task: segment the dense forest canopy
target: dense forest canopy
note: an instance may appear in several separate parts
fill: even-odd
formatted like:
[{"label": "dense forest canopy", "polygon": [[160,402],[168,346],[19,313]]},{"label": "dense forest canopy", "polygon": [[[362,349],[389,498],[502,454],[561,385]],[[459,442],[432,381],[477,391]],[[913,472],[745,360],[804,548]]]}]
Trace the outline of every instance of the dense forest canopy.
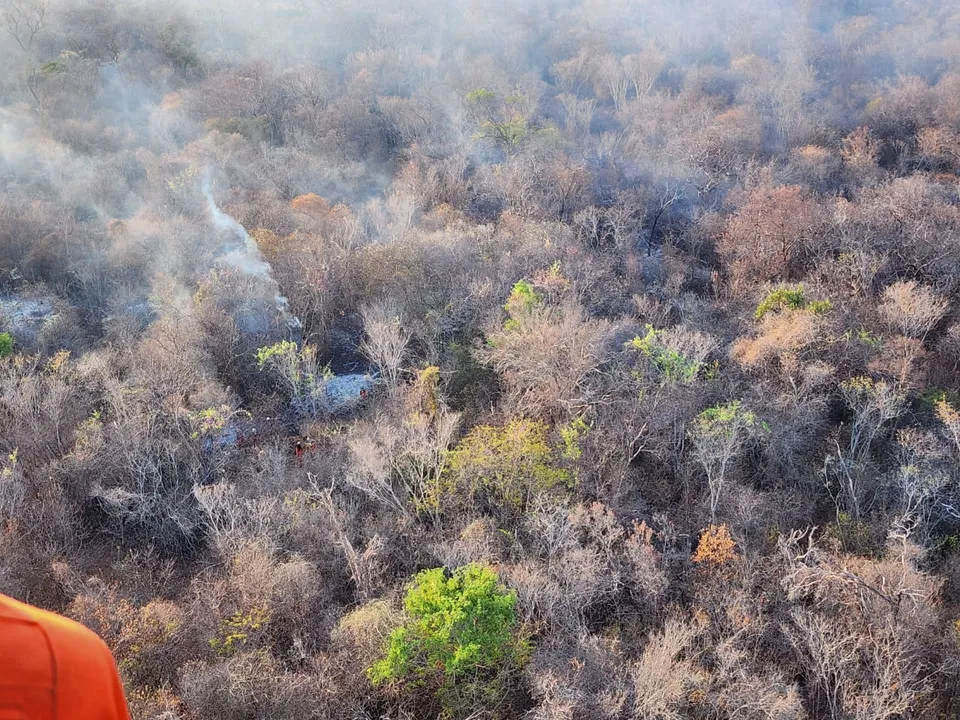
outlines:
[{"label": "dense forest canopy", "polygon": [[71,616],[99,632],[115,654],[136,719],[448,718],[778,720],[948,718],[960,713],[960,10],[952,0],[294,0],[0,0],[0,591]]}]

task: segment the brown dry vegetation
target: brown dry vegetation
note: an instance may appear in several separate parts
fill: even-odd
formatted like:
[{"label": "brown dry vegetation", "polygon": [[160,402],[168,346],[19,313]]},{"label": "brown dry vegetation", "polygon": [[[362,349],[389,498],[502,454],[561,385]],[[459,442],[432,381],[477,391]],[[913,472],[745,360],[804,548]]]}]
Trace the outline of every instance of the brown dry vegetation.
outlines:
[{"label": "brown dry vegetation", "polygon": [[[960,715],[960,68],[960,15],[951,1],[742,3],[654,1],[313,3],[0,0],[0,591],[70,615],[99,632],[115,654],[135,719],[518,718],[541,720],[902,720]],[[366,674],[404,618],[403,587],[418,570],[484,563],[516,594],[520,665],[453,709],[426,686],[373,685]],[[376,373],[376,382],[340,409],[316,393],[329,375]],[[292,340],[264,361],[257,349]]]}]

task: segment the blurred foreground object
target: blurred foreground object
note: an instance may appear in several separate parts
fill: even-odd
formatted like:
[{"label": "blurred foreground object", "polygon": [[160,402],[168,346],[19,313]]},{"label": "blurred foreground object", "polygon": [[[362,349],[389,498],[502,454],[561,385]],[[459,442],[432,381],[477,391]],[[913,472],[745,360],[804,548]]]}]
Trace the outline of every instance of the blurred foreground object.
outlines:
[{"label": "blurred foreground object", "polygon": [[18,602],[0,593],[0,717],[21,720],[128,720],[129,716],[118,673],[109,649],[92,631],[69,619]]}]

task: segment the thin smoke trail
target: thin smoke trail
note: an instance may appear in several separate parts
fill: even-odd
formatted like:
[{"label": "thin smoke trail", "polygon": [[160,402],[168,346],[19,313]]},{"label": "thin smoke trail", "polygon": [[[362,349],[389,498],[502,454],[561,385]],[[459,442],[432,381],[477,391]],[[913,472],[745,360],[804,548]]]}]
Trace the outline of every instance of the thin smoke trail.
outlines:
[{"label": "thin smoke trail", "polygon": [[225,247],[223,252],[216,260],[245,274],[261,277],[275,289],[275,308],[293,335],[298,335],[302,325],[301,321],[289,311],[289,300],[280,293],[279,285],[272,274],[272,269],[255,242],[240,223],[219,208],[213,197],[209,172],[203,176],[201,189],[206,201],[212,220],[217,228],[227,233],[233,238],[233,242]]}]

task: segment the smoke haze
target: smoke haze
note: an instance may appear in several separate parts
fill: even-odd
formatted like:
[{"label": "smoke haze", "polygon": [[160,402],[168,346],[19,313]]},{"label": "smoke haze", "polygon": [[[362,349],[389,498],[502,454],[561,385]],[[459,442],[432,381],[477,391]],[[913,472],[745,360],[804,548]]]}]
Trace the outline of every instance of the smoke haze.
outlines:
[{"label": "smoke haze", "polygon": [[[957,110],[944,104],[957,83],[958,12],[951,2],[645,2],[546,0],[512,3],[485,0],[377,2],[146,2],[3,0],[5,41],[0,52],[0,182],[5,200],[3,273],[50,285],[85,313],[91,333],[119,297],[146,296],[155,277],[173,277],[191,293],[213,267],[228,266],[276,285],[277,309],[287,314],[287,290],[258,243],[270,232],[284,238],[297,230],[377,243],[403,240],[433,208],[451,206],[481,225],[496,221],[506,209],[525,217],[557,217],[568,224],[583,207],[608,207],[631,194],[642,216],[635,240],[651,250],[659,234],[722,209],[730,192],[757,179],[758,167],[785,184],[821,172],[820,190],[840,188],[823,164],[839,162],[843,137],[867,126],[883,145],[884,166],[914,162],[917,127],[951,122]],[[350,210],[333,224],[307,197]],[[314,333],[326,333],[333,321],[306,318]],[[204,232],[205,211],[217,232]]]},{"label": "smoke haze", "polygon": [[290,314],[288,299],[280,293],[278,284],[272,275],[272,270],[256,243],[249,235],[244,227],[218,208],[212,194],[208,170],[203,175],[201,189],[215,227],[227,238],[214,262],[238,270],[243,273],[260,279],[265,286],[273,290],[275,307],[281,321],[292,332],[298,333],[302,325],[299,319]]},{"label": "smoke haze", "polygon": [[[673,718],[685,720],[960,718],[960,140],[960,2],[943,0],[0,0],[0,590],[67,612],[99,631],[116,655],[136,720],[411,718]],[[435,567],[438,592],[467,587],[442,578],[478,563],[478,643],[448,648],[467,620],[442,637],[398,605],[420,571]]]}]

